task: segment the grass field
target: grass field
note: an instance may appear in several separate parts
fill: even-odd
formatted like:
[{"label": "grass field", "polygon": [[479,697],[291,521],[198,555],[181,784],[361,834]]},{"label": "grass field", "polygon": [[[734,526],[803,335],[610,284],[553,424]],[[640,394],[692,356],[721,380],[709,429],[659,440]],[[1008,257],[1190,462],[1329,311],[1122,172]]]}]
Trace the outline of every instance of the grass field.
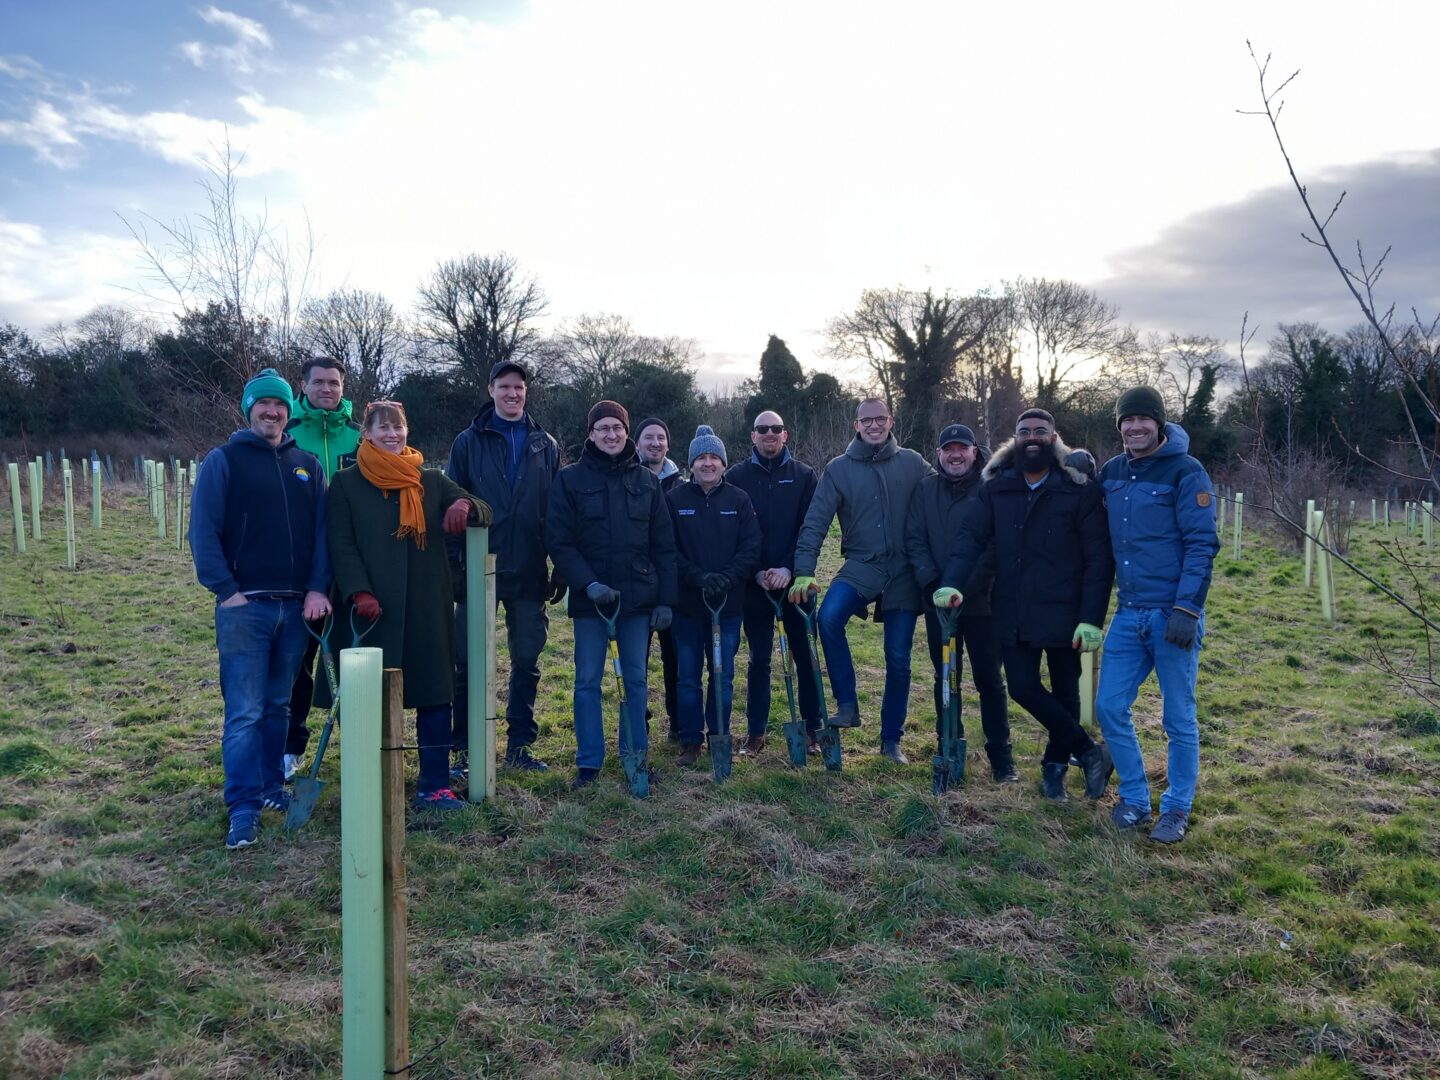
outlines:
[{"label": "grass field", "polygon": [[[1218,559],[1201,674],[1202,787],[1188,838],[1173,850],[1114,833],[1105,823],[1109,804],[1042,805],[1037,793],[1040,726],[1011,707],[1024,784],[995,788],[975,744],[970,785],[939,799],[930,795],[928,679],[915,679],[906,770],[875,756],[881,678],[878,627],[853,624],[867,720],[839,777],[785,767],[783,741],[717,788],[706,770],[681,773],[663,742],[653,752],[660,784],[648,804],[631,800],[613,758],[599,786],[572,795],[568,619],[554,618],[540,695],[542,776],[502,774],[497,800],[410,835],[412,1048],[428,1055],[415,1077],[1285,1077],[1315,1080],[1440,1074],[1440,716],[1399,694],[1364,659],[1368,634],[1399,653],[1421,644],[1407,619],[1337,566],[1341,622],[1324,626],[1297,557],[1251,537],[1243,560]],[[337,753],[326,762],[327,792],[312,824],[292,840],[269,813],[259,847],[225,852],[212,604],[181,551],[156,539],[139,497],[115,503],[98,538],[81,513],[79,572],[65,571],[60,511],[48,507],[46,538],[19,557],[7,545],[0,566],[0,1077],[338,1077],[341,1022]],[[1163,788],[1163,751],[1153,682],[1138,705],[1154,779]],[[1372,533],[1358,529],[1355,557],[1383,569]]]}]

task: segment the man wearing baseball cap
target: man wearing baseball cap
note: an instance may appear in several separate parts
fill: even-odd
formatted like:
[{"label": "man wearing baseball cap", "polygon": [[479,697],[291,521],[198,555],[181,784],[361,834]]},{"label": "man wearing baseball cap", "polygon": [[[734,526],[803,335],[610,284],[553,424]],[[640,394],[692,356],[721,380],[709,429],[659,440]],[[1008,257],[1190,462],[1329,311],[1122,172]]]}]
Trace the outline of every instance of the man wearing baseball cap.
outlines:
[{"label": "man wearing baseball cap", "polygon": [[216,596],[216,638],[224,713],[222,759],[229,824],[225,847],[235,850],[256,843],[261,809],[286,810],[282,757],[289,720],[291,691],[308,636],[301,620],[321,620],[331,610],[327,595],[331,577],[327,545],[325,471],[317,457],[300,449],[285,430],[294,406],[291,387],[274,369],[264,368],[246,383],[240,404],[247,426],[205,457],[193,493],[189,539],[198,580]]},{"label": "man wearing baseball cap", "polygon": [[[526,409],[528,372],[520,362],[502,359],[492,367],[487,388],[490,400],[453,442],[446,470],[448,477],[492,507],[488,549],[496,556],[496,597],[504,607],[511,666],[506,708],[507,746],[503,762],[509,767],[542,772],[548,767],[530,752],[539,731],[533,711],[540,674],[539,660],[548,636],[547,600],[557,603],[565,588],[549,573],[542,529],[552,481],[559,468],[559,444]],[[452,739],[457,755],[452,778],[465,775],[468,740],[468,624],[465,597],[464,535],[445,538],[452,566],[462,568],[455,581],[457,604],[455,618],[456,679]]]},{"label": "man wearing baseball cap", "polygon": [[1212,484],[1203,465],[1188,454],[1189,436],[1178,424],[1167,422],[1163,398],[1152,386],[1137,386],[1120,394],[1114,413],[1124,449],[1101,468],[1116,568],[1117,608],[1106,637],[1095,711],[1120,779],[1112,820],[1122,831],[1138,828],[1151,820],[1150,792],[1143,757],[1130,712],[1139,688],[1154,669],[1163,701],[1162,720],[1168,743],[1167,789],[1160,798],[1160,817],[1148,836],[1159,843],[1176,843],[1184,837],[1198,781],[1199,749],[1196,685],[1206,599],[1219,543],[1215,526]]},{"label": "man wearing baseball cap", "polygon": [[[907,549],[916,578],[920,584],[929,652],[935,671],[935,694],[938,735],[942,706],[942,629],[931,595],[939,589],[943,570],[965,514],[972,509],[981,485],[982,471],[991,458],[989,448],[978,446],[972,429],[954,422],[940,432],[935,462],[938,472],[922,478],[910,502],[907,526]],[[991,611],[990,594],[996,571],[994,547],[992,540],[962,590],[966,601],[959,613],[957,636],[969,656],[972,677],[979,695],[986,750],[995,783],[1018,783],[1010,742],[1007,699]],[[954,663],[962,663],[958,652]],[[963,717],[960,734],[964,738]]]}]

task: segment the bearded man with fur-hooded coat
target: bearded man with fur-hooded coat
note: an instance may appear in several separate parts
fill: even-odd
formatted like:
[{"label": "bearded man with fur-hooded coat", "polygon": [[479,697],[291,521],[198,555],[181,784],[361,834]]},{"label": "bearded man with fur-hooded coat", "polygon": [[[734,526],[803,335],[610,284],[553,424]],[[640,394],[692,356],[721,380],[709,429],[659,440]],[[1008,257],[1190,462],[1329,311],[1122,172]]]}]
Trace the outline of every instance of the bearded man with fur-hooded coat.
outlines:
[{"label": "bearded man with fur-hooded coat", "polygon": [[[1080,470],[1065,464],[1071,451],[1059,437],[1049,412],[1031,408],[1020,415],[1015,439],[997,448],[982,473],[982,486],[960,528],[934,600],[937,606],[958,606],[957,596],[993,540],[997,571],[991,596],[994,625],[1011,697],[1045,726],[1051,736],[1043,759],[1044,793],[1050,798],[1063,799],[1065,770],[1072,755],[1085,767],[1087,797],[1100,798],[1111,771],[1108,753],[1078,723],[1079,650],[1092,651],[1099,645],[1115,571],[1102,488]],[[1038,677],[1042,655],[1048,662],[1052,689],[1046,689]]]}]

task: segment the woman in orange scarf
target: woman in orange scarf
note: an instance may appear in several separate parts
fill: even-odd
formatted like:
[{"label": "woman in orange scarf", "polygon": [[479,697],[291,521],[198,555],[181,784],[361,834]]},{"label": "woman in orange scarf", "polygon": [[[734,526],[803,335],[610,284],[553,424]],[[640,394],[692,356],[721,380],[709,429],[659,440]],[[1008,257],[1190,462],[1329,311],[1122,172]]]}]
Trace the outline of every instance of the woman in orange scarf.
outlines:
[{"label": "woman in orange scarf", "polygon": [[351,609],[361,630],[374,623],[363,644],[384,649],[384,667],[404,670],[404,707],[415,708],[420,764],[415,806],[427,810],[455,810],[464,807],[448,787],[452,699],[454,695],[452,577],[442,533],[462,533],[469,523],[490,524],[490,506],[466,492],[438,469],[423,467],[424,457],[408,445],[408,425],[402,404],[380,400],[367,405],[355,466],[338,471],[331,482],[328,501],[329,545],[337,590],[344,602],[336,617],[346,639]]}]

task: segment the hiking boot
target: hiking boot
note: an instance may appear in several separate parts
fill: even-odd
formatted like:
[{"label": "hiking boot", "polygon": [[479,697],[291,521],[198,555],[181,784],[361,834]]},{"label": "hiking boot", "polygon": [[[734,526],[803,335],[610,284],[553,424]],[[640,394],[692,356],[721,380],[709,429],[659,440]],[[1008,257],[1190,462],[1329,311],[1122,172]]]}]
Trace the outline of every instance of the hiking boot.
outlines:
[{"label": "hiking boot", "polygon": [[592,784],[598,779],[600,772],[599,768],[579,767],[570,785],[571,790],[580,790]]},{"label": "hiking boot", "polygon": [[453,783],[462,784],[468,782],[468,751],[455,751],[450,771],[450,777]]},{"label": "hiking boot", "polygon": [[234,850],[255,844],[258,839],[258,818],[245,815],[231,819],[225,843],[225,847],[230,850]]},{"label": "hiking boot", "polygon": [[301,771],[303,755],[287,753],[283,755],[283,775],[286,782],[290,781]]},{"label": "hiking boot", "polygon": [[1003,744],[995,744],[987,745],[986,750],[991,766],[994,783],[1019,783],[1019,777],[1014,764],[1011,745],[1007,742]]},{"label": "hiking boot", "polygon": [[1150,807],[1121,801],[1113,807],[1110,817],[1113,826],[1122,831],[1131,831],[1150,823],[1151,819]]},{"label": "hiking boot", "polygon": [[808,733],[806,739],[807,754],[816,755],[821,754],[822,750],[817,735],[813,733]]},{"label": "hiking boot", "polygon": [[762,735],[751,735],[746,740],[744,744],[739,748],[738,753],[742,756],[758,756],[766,744],[766,736]]},{"label": "hiking boot", "polygon": [[529,745],[525,744],[508,749],[504,759],[504,764],[509,767],[522,770],[541,772],[548,771],[548,766],[531,754]]},{"label": "hiking boot", "polygon": [[451,812],[465,809],[466,803],[458,798],[451,789],[445,788],[434,791],[417,793],[414,799],[414,808],[418,811],[428,811]]},{"label": "hiking boot", "polygon": [[992,779],[995,784],[1017,784],[1021,781],[1014,764],[1010,763],[1005,765],[992,765]]},{"label": "hiking boot", "polygon": [[1168,844],[1178,843],[1185,835],[1188,825],[1188,813],[1180,811],[1166,811],[1161,814],[1156,824],[1149,834],[1151,840],[1159,843]]},{"label": "hiking boot", "polygon": [[854,702],[837,704],[837,713],[828,719],[828,726],[840,728],[857,728],[861,726],[861,720],[858,710],[858,704]]},{"label": "hiking boot", "polygon": [[1098,801],[1103,796],[1110,777],[1115,770],[1108,747],[1098,743],[1080,757],[1079,762],[1085,776],[1085,798]]},{"label": "hiking boot", "polygon": [[687,744],[682,747],[677,757],[677,764],[682,767],[690,767],[695,765],[698,761],[701,751],[701,746],[698,744]]},{"label": "hiking boot", "polygon": [[288,811],[291,799],[290,793],[282,789],[277,789],[263,796],[261,805],[264,809],[284,812]]},{"label": "hiking boot", "polygon": [[898,741],[882,742],[879,756],[886,758],[899,765],[909,765],[909,760],[902,751]]},{"label": "hiking boot", "polygon": [[1042,762],[1042,777],[1041,790],[1044,798],[1057,802],[1064,802],[1069,800],[1064,783],[1069,766],[1067,762]]}]

